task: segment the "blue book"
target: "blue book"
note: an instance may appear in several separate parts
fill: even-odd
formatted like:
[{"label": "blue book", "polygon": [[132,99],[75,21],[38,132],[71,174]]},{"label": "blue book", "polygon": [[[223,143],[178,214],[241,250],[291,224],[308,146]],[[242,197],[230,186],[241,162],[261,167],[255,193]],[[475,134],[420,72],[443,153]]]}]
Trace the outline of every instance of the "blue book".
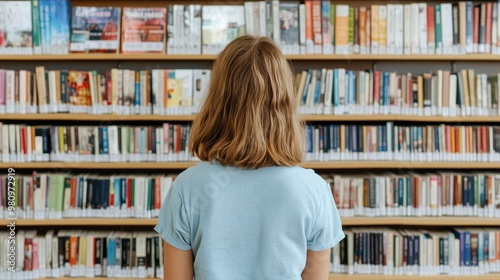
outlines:
[{"label": "blue book", "polygon": [[405,206],[410,206],[411,204],[412,195],[411,197],[412,184],[412,178],[409,176],[407,176],[406,179],[406,201]]},{"label": "blue book", "polygon": [[108,153],[109,155],[109,146],[108,135],[108,131],[107,126],[104,126],[102,129],[102,134],[103,150],[103,154],[107,155]]},{"label": "blue book", "polygon": [[472,2],[468,1],[466,3],[466,44],[467,52],[471,52],[473,51],[472,46],[473,48],[473,6]]},{"label": "blue book", "polygon": [[114,188],[114,194],[115,198],[114,205],[115,208],[120,209],[121,205],[121,189],[120,185],[121,181],[119,178],[114,178],[113,186]]},{"label": "blue book", "polygon": [[[141,88],[140,79],[135,78],[134,91],[134,105],[136,106],[140,106],[141,104]],[[172,76],[171,75],[171,74],[175,75],[173,72],[172,74],[170,70],[169,72],[169,78],[176,78]]]},{"label": "blue book", "polygon": [[404,200],[403,202],[404,196],[403,198],[404,190],[404,183],[403,178],[399,178],[398,181],[398,194],[399,196],[397,201],[398,201],[399,208],[400,206],[401,208],[404,204]]},{"label": "blue book", "polygon": [[307,153],[312,153],[313,151],[313,129],[311,125],[309,125],[306,127],[306,131],[308,142],[308,146]]},{"label": "blue book", "polygon": [[312,69],[308,69],[307,72],[306,79],[304,85],[304,87],[302,93],[302,104],[307,104],[307,97],[308,89],[311,79],[312,73]]},{"label": "blue book", "polygon": [[389,73],[387,72],[383,72],[383,87],[381,99],[383,99],[383,105],[388,106],[389,104]]},{"label": "blue book", "polygon": [[356,72],[354,71],[349,71],[349,104],[355,105],[356,103]]},{"label": "blue book", "polygon": [[110,266],[114,266],[115,264],[116,256],[115,258],[116,249],[115,242],[116,242],[114,238],[108,238],[107,255],[107,265]]},{"label": "blue book", "polygon": [[339,84],[339,71],[338,69],[334,69],[333,74],[334,74],[333,85],[333,101],[334,107],[338,107],[340,102],[339,89],[340,91]]},{"label": "blue book", "polygon": [[320,103],[321,87],[321,74],[322,74],[320,70],[319,69],[316,73],[316,81],[314,95],[314,105],[318,105]]},{"label": "blue book", "polygon": [[127,196],[126,198],[127,192],[127,185],[126,178],[122,178],[121,181],[121,199],[120,197],[121,204],[122,206],[123,204],[126,209],[127,200]]},{"label": "blue book", "polygon": [[471,257],[472,259],[471,250],[471,234],[469,231],[465,231],[464,236],[465,240],[464,245],[464,262],[465,266],[471,266]]}]

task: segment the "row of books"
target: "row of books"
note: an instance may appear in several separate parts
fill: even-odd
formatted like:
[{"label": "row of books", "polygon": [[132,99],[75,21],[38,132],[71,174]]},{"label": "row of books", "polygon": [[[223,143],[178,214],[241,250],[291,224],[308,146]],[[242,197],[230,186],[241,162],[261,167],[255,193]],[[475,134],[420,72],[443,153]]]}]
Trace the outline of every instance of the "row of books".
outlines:
[{"label": "row of books", "polygon": [[406,275],[479,275],[500,272],[500,230],[495,228],[459,228],[446,231],[439,231],[408,229],[370,228],[351,228],[343,230],[346,236],[337,246],[332,249],[330,270],[336,273],[363,274]]},{"label": "row of books", "polygon": [[8,125],[0,123],[0,143],[3,162],[57,161],[74,162],[119,162],[130,161],[134,162],[145,161],[181,161],[196,160],[189,153],[187,146],[189,140],[190,124],[175,124],[165,123],[159,126],[36,126],[18,125],[14,124]]},{"label": "row of books", "polygon": [[[404,162],[443,161],[500,162],[500,127],[483,125],[478,126],[464,125],[395,125],[392,121],[381,124],[371,125],[320,124],[306,125],[305,129],[308,140],[306,160],[316,161],[361,160],[392,160]],[[56,161],[70,162],[179,161],[198,160],[190,155],[187,145],[189,141],[190,125],[165,123],[160,126],[119,126],[115,125],[87,126],[34,126],[19,124],[0,124],[0,154],[4,162],[39,162]]]},{"label": "row of books", "polygon": [[438,173],[393,173],[350,175],[323,175],[330,184],[339,213],[342,217],[365,216],[371,217],[376,216],[466,216],[500,218],[500,175],[496,173],[442,172]]},{"label": "row of books", "polygon": [[333,114],[337,115],[350,114],[390,114],[432,116],[487,116],[500,115],[499,97],[500,93],[499,82],[500,74],[489,76],[485,74],[476,73],[474,69],[466,69],[454,72],[447,70],[438,70],[431,73],[418,74],[410,73],[402,73],[366,70],[362,71],[354,71],[341,68],[337,69],[309,69],[296,74],[296,89],[301,106],[299,112],[306,114]]},{"label": "row of books", "polygon": [[360,160],[389,160],[405,162],[444,161],[496,162],[500,160],[500,128],[494,126],[480,125],[476,126],[466,125],[395,125],[391,122],[377,125],[361,125],[327,124],[306,125],[306,132],[308,140],[307,160],[317,161]]},{"label": "row of books", "polygon": [[67,0],[34,0],[30,1],[0,1],[0,52],[6,54],[59,53],[75,52],[142,53],[147,52],[177,54],[216,54],[229,42],[240,35],[247,34],[270,37],[278,43],[285,54],[349,54],[354,53],[369,54],[432,54],[499,53],[500,45],[500,23],[498,19],[499,3],[462,1],[455,4],[443,3],[374,4],[370,6],[352,6],[344,4],[332,4],[329,0],[283,1],[274,0],[246,2],[242,5],[170,5],[166,7],[94,7],[70,6]]},{"label": "row of books", "polygon": [[[135,115],[175,115],[196,113],[202,104],[210,81],[211,71],[206,69],[156,69],[148,70],[112,69],[101,75],[96,71],[56,70],[47,70],[42,66],[37,66],[35,71],[23,70],[19,71],[0,69],[0,114],[53,113],[73,113]],[[418,74],[375,71],[353,71],[342,68],[334,69],[306,69],[296,75],[296,94],[300,101],[299,113],[308,114],[388,114],[434,116],[500,116],[500,74],[490,75],[478,73],[473,69],[465,69],[453,73],[448,70],[438,70],[431,73]]]},{"label": "row of books", "polygon": [[[5,253],[0,256],[0,278],[16,280],[27,279],[39,279],[69,277],[83,277],[88,278],[101,277],[130,279],[134,278],[163,278],[163,241],[159,234],[152,231],[139,231],[135,232],[117,231],[62,230],[56,231],[52,230],[42,233],[32,230],[21,230],[15,233],[16,247],[9,244],[9,232],[0,232],[0,248]],[[15,271],[9,271],[10,267]]]},{"label": "row of books", "polygon": [[[34,172],[32,176],[16,176],[14,180],[16,188],[12,190],[15,196],[8,196],[8,180],[7,176],[0,176],[0,218],[43,219],[82,218],[149,218],[158,217],[162,202],[170,188],[175,176],[156,175],[146,176],[121,175],[111,176],[103,176],[83,174],[78,175],[66,174],[39,174]],[[9,206],[15,206],[15,211],[10,211]]]},{"label": "row of books", "polygon": [[22,70],[18,71],[0,69],[0,114],[7,113],[57,113],[61,112],[99,114],[140,115],[191,114],[199,109],[210,80],[211,70],[193,69],[176,69],[168,70],[162,69],[142,70],[118,69],[114,68],[104,74],[100,74],[95,71],[55,70],[47,70],[42,66],[38,66],[35,71]]},{"label": "row of books", "polygon": [[[351,175],[321,174],[330,185],[339,213],[342,217],[363,216],[468,216],[492,218],[500,218],[500,174],[490,172],[484,173],[458,172],[441,172],[439,173],[392,173]],[[83,174],[34,173],[30,175],[17,175],[14,180],[16,188],[12,189],[14,202],[9,204],[8,176],[0,176],[0,219],[12,218],[27,219],[100,218],[150,218],[157,217],[162,203],[177,175],[114,175],[110,176]],[[15,215],[11,215],[9,206],[13,206]]]}]

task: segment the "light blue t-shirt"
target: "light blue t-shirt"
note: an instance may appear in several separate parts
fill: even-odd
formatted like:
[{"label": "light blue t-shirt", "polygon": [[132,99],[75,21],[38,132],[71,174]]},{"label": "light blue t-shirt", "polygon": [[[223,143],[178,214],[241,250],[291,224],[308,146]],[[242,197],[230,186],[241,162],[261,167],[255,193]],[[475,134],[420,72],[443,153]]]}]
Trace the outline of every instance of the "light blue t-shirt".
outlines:
[{"label": "light blue t-shirt", "polygon": [[194,271],[196,280],[256,279],[263,280],[299,280],[306,263],[307,250],[321,251],[333,247],[344,238],[340,218],[328,183],[313,171],[297,167],[271,167],[252,169],[225,167],[217,163],[202,162],[182,172],[175,180],[163,203],[157,225],[154,229],[160,233],[165,241],[180,250],[192,250],[194,255]]}]

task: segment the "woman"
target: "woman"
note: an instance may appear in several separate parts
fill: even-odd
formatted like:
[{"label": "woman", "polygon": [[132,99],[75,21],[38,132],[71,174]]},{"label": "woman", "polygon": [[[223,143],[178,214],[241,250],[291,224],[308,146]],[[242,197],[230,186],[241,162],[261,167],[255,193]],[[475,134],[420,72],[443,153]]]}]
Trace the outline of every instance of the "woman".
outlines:
[{"label": "woman", "polygon": [[297,166],[304,159],[305,145],[304,129],[297,114],[297,99],[294,94],[293,75],[287,61],[271,39],[242,36],[231,42],[218,56],[214,64],[211,81],[203,107],[193,123],[189,143],[190,150],[203,162],[182,172],[176,179],[163,204],[156,229],[164,238],[165,256],[164,279],[191,280],[194,276],[196,280],[297,279],[328,279],[331,248],[344,238],[338,213],[328,183],[312,171]]}]

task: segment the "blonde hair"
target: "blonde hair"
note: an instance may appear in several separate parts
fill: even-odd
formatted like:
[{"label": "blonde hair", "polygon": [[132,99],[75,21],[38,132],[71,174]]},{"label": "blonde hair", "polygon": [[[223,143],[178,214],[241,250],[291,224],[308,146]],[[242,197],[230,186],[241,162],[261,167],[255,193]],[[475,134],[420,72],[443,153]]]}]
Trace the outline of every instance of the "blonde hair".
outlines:
[{"label": "blonde hair", "polygon": [[218,56],[213,67],[211,80],[203,106],[193,122],[190,135],[189,148],[192,154],[204,161],[218,160],[222,165],[251,168],[270,166],[291,166],[299,164],[304,159],[305,149],[305,131],[297,113],[297,99],[295,95],[293,74],[287,61],[279,49],[271,39],[264,37],[242,36],[232,41]]}]

